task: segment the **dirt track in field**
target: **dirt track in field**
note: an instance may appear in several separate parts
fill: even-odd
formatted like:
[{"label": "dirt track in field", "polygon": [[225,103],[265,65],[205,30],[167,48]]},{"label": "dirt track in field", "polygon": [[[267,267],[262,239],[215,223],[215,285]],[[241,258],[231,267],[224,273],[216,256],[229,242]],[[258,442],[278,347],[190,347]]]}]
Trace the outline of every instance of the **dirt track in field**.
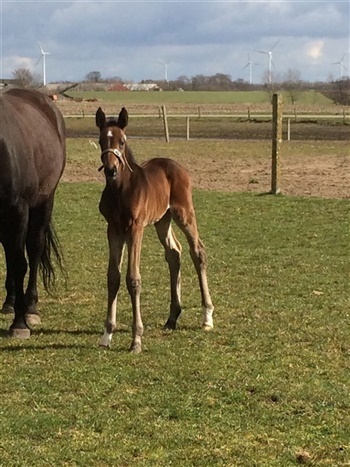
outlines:
[{"label": "dirt track in field", "polygon": [[[306,156],[302,159],[284,159],[280,173],[279,186],[283,194],[297,196],[311,196],[329,198],[350,198],[350,156],[334,158],[322,155],[316,158]],[[232,160],[212,162],[210,166],[202,164],[203,158],[192,159],[191,165],[187,159],[186,164],[193,177],[195,188],[223,191],[267,193],[271,190],[271,170],[270,161],[254,158],[254,164],[250,158],[236,158],[233,165]]]}]

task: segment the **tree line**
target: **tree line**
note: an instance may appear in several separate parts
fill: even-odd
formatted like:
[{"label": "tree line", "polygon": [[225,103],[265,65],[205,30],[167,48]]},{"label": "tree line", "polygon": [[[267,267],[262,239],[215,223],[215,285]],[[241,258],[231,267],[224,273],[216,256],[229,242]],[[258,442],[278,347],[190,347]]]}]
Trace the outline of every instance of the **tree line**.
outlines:
[{"label": "tree line", "polygon": [[[350,79],[346,77],[336,80],[331,80],[327,82],[313,82],[303,81],[299,71],[290,69],[281,77],[275,75],[271,84],[267,84],[268,80],[266,75],[262,84],[251,84],[243,79],[232,80],[230,75],[219,73],[209,76],[200,74],[190,77],[183,75],[174,80],[142,80],[141,84],[153,83],[157,84],[162,90],[167,91],[179,90],[188,91],[243,91],[264,90],[271,93],[283,91],[288,95],[289,99],[292,104],[296,103],[302,92],[312,89],[320,92],[336,104],[350,106]],[[97,85],[101,85],[101,90],[104,90],[106,85],[123,85],[123,79],[117,76],[109,78],[103,78],[101,72],[97,71],[90,71],[80,83],[87,90],[92,83],[95,90]],[[14,71],[13,75],[17,85],[24,87],[42,88],[42,85],[40,77],[35,76],[27,69],[21,68]]]}]

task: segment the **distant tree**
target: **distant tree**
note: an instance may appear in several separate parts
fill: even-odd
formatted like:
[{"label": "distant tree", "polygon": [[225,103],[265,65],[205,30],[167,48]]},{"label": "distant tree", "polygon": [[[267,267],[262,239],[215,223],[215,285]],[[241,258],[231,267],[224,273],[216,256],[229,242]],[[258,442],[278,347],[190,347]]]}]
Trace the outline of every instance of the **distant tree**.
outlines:
[{"label": "distant tree", "polygon": [[206,76],[200,74],[193,77],[192,78],[192,90],[196,91],[203,90],[208,90],[208,86],[209,78]]},{"label": "distant tree", "polygon": [[174,85],[176,89],[182,88],[184,90],[190,90],[191,88],[191,79],[184,75],[180,75],[174,82]]},{"label": "distant tree", "polygon": [[303,88],[303,84],[301,78],[301,74],[299,70],[289,69],[285,74],[282,79],[282,87],[289,97],[292,104],[295,104],[302,92]]},{"label": "distant tree", "polygon": [[210,77],[209,80],[209,85],[210,89],[215,90],[221,90],[223,91],[232,89],[232,83],[231,78],[229,75],[220,73],[216,73],[215,75]]},{"label": "distant tree", "polygon": [[251,90],[254,87],[250,83],[245,80],[241,78],[239,78],[232,83],[233,87],[234,90],[243,91]]},{"label": "distant tree", "polygon": [[116,83],[115,82],[119,83],[123,82],[123,79],[121,77],[117,76],[112,76],[114,77],[106,78],[105,81],[108,82],[112,82]]},{"label": "distant tree", "polygon": [[29,69],[23,68],[18,68],[12,72],[12,74],[18,85],[19,86],[24,88],[37,87],[40,85]]},{"label": "distant tree", "polygon": [[264,84],[265,88],[268,88],[269,92],[273,93],[276,88],[279,87],[279,83],[281,82],[281,79],[278,73],[277,73],[272,70],[271,75],[271,83],[269,83],[269,75],[268,70],[267,70],[263,72],[262,79],[262,83]]},{"label": "distant tree", "polygon": [[350,105],[350,78],[345,78],[340,80],[334,81],[325,85],[323,90],[321,92],[327,97],[332,100],[335,104],[347,106]]},{"label": "distant tree", "polygon": [[88,73],[85,78],[87,82],[94,82],[96,83],[101,81],[101,73],[98,71],[92,71]]}]

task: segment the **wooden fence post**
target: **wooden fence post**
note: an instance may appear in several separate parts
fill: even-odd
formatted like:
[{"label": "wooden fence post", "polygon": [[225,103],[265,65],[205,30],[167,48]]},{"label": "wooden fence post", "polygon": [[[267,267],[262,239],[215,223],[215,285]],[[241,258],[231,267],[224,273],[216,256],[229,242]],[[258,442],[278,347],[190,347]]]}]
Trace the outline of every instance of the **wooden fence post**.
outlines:
[{"label": "wooden fence post", "polygon": [[272,139],[272,160],[271,183],[271,194],[276,194],[280,193],[279,185],[280,163],[280,152],[282,140],[282,96],[279,94],[273,94],[273,116]]},{"label": "wooden fence post", "polygon": [[287,140],[290,141],[290,118],[288,118],[287,121]]},{"label": "wooden fence post", "polygon": [[189,140],[190,138],[190,123],[189,125],[190,118],[188,115],[186,118],[186,140]]},{"label": "wooden fence post", "polygon": [[165,137],[167,144],[169,141],[169,135],[168,124],[166,112],[166,108],[163,104],[162,109],[163,119],[164,127]]}]

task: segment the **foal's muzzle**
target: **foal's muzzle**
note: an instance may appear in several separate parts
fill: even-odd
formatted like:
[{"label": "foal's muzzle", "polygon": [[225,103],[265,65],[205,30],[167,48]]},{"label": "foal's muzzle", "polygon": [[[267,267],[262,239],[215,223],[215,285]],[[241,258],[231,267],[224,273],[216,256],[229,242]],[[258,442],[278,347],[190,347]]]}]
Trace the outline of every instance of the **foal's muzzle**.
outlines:
[{"label": "foal's muzzle", "polygon": [[104,173],[107,179],[114,179],[116,177],[117,173],[117,169],[115,166],[111,168],[107,167],[104,167]]},{"label": "foal's muzzle", "polygon": [[122,164],[122,166],[124,166],[124,162],[120,151],[116,149],[107,149],[102,152],[101,157],[102,162],[103,160],[105,155],[112,154],[113,154],[118,162],[117,165],[113,164],[112,166],[106,165],[106,162],[108,163],[108,160],[102,164],[101,167],[97,170],[102,171],[100,170],[104,169],[104,173],[107,179],[113,179],[116,177],[118,170],[119,165]]}]

